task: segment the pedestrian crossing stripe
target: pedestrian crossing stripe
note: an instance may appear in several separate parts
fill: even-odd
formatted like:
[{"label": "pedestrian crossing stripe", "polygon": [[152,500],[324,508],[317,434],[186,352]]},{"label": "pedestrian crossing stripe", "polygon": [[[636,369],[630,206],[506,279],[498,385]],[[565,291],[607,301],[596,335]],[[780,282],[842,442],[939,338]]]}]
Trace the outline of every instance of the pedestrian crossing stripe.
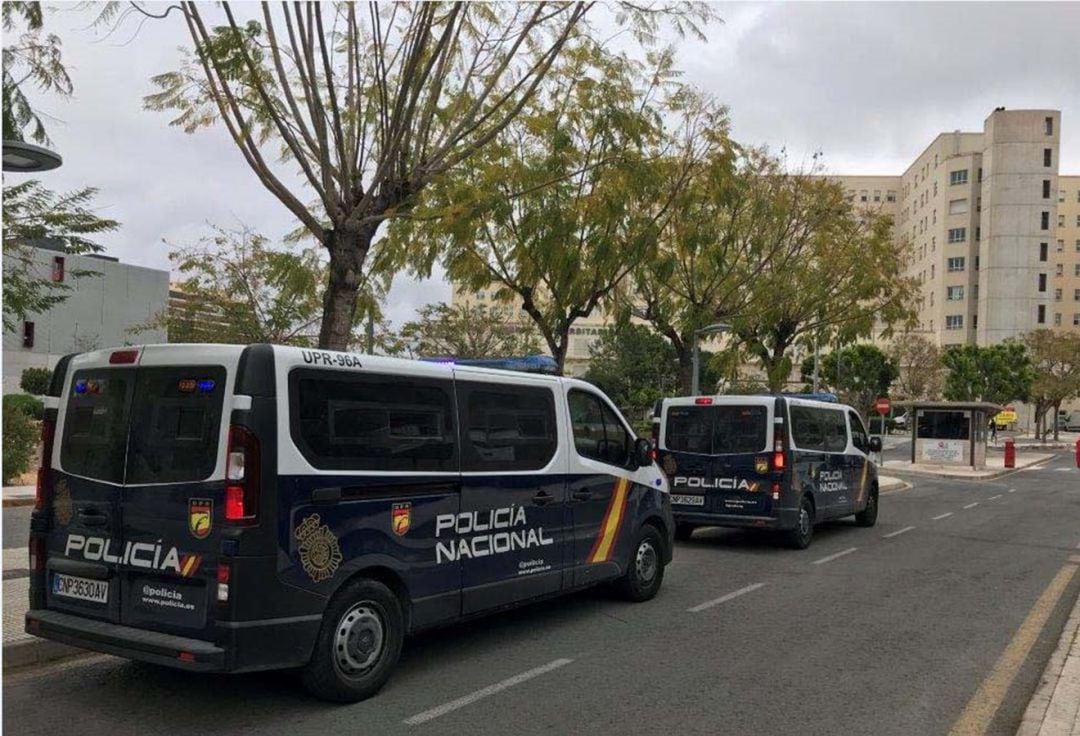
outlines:
[{"label": "pedestrian crossing stripe", "polygon": [[614,547],[625,512],[626,502],[630,485],[629,479],[621,478],[616,481],[607,510],[601,523],[598,535],[587,559],[589,563],[605,562],[609,560]]}]

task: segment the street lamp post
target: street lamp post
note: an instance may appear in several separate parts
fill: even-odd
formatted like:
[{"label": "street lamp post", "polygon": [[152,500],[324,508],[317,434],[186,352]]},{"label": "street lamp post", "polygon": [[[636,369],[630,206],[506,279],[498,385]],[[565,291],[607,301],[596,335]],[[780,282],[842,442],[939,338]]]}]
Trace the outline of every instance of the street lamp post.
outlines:
[{"label": "street lamp post", "polygon": [[35,173],[55,169],[63,163],[60,155],[44,147],[16,140],[3,140],[3,172]]},{"label": "street lamp post", "polygon": [[716,323],[697,330],[693,333],[692,350],[692,395],[697,395],[699,391],[700,356],[699,351],[699,336],[705,334],[721,333],[730,330],[730,325],[725,323]]}]

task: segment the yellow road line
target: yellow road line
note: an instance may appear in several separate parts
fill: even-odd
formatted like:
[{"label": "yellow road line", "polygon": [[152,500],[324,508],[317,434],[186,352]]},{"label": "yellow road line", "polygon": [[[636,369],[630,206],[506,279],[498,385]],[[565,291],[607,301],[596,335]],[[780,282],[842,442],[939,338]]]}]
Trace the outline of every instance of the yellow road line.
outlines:
[{"label": "yellow road line", "polygon": [[987,677],[979,687],[950,731],[951,736],[975,736],[984,734],[1002,703],[1016,675],[1029,653],[1051,614],[1079,567],[1075,564],[1065,564],[1040,596]]}]

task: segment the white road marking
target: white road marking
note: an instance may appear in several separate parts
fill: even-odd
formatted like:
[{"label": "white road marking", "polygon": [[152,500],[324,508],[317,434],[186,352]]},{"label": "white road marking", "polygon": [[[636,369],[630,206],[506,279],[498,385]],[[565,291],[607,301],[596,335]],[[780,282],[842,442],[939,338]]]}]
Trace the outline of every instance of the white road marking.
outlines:
[{"label": "white road marking", "polygon": [[1015,493],[1016,491],[1016,489],[1014,488],[1012,488],[1008,490],[1008,493]]},{"label": "white road marking", "polygon": [[933,519],[931,520],[940,520],[948,517],[954,514],[952,513],[954,512],[947,512],[931,518]]},{"label": "white road marking", "polygon": [[909,526],[882,536],[886,539],[898,536],[912,530],[916,528],[915,526]]},{"label": "white road marking", "polygon": [[703,603],[688,609],[688,612],[699,612],[731,600],[735,598],[763,587],[765,583],[755,583],[720,597]]},{"label": "white road marking", "polygon": [[994,500],[1002,497],[1002,494],[998,494],[996,495],[992,496],[987,500]]},{"label": "white road marking", "polygon": [[561,658],[493,684],[457,699],[405,719],[404,723],[411,726],[422,724],[466,706],[492,695],[574,662],[570,659]]},{"label": "white road marking", "polygon": [[969,509],[979,505],[979,502],[974,502],[967,505],[963,506],[963,509]]},{"label": "white road marking", "polygon": [[855,546],[842,551],[814,561],[812,564],[817,565],[823,564],[854,552],[858,549]]},{"label": "white road marking", "polygon": [[1072,472],[1074,469],[1070,467],[1062,467],[1060,468],[1056,468],[1055,471],[1058,472]]}]

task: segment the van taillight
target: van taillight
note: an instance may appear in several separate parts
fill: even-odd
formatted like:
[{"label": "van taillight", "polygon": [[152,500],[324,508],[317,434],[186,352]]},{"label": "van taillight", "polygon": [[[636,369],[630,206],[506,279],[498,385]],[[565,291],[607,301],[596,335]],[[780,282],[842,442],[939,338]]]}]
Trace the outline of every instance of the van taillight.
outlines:
[{"label": "van taillight", "polygon": [[649,451],[649,459],[655,462],[659,459],[659,439],[660,421],[658,417],[651,422],[651,447]]},{"label": "van taillight", "polygon": [[138,350],[122,350],[120,351],[115,351],[110,354],[109,361],[110,364],[132,364],[136,362],[139,353]]},{"label": "van taillight", "polygon": [[259,492],[259,448],[257,439],[251,431],[239,425],[231,425],[229,433],[229,437],[226,472],[225,517],[227,521],[238,523],[254,523],[257,519]]},{"label": "van taillight", "polygon": [[216,598],[219,603],[227,603],[229,598],[229,583],[231,575],[231,569],[228,562],[220,562],[217,571],[217,594]]},{"label": "van taillight", "polygon": [[30,536],[28,553],[29,559],[29,568],[32,574],[42,571],[44,567],[45,548],[44,541],[44,537],[38,536]]},{"label": "van taillight", "polygon": [[52,493],[51,458],[55,433],[55,422],[50,420],[43,420],[41,428],[42,455],[36,478],[35,499],[34,509],[39,511],[44,509],[51,503]]},{"label": "van taillight", "polygon": [[775,471],[783,471],[785,467],[784,440],[783,432],[779,429],[774,429],[774,445],[772,459],[772,469]]}]

